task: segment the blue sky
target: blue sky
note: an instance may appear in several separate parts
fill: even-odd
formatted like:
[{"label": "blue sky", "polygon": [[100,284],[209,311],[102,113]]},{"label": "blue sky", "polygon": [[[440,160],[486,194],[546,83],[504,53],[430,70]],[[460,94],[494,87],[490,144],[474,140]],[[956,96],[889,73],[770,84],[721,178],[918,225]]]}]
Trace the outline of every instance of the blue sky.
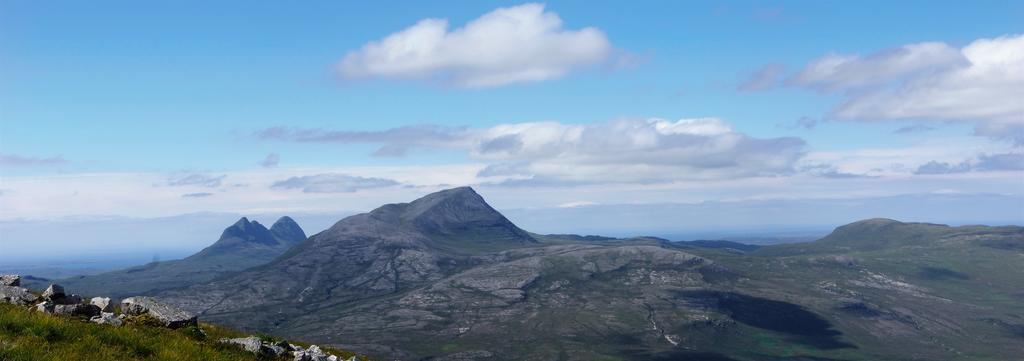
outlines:
[{"label": "blue sky", "polygon": [[[542,6],[513,2],[375,2],[371,3],[179,2],[169,3],[4,1],[0,9],[0,219],[50,219],[75,216],[164,217],[196,212],[263,213],[362,211],[385,202],[404,201],[451,185],[473,185],[500,209],[584,209],[591,206],[638,205],[688,204],[805,199],[836,199],[953,194],[987,200],[1003,197],[996,208],[950,209],[942,221],[966,220],[1024,221],[1024,109],[1013,104],[1024,98],[1023,2],[885,2],[547,2]],[[386,58],[416,41],[371,50],[393,34],[425,35],[438,28],[447,35],[421,56]],[[528,20],[518,26],[459,32],[467,23],[494,24],[512,14]],[[427,19],[447,19],[447,27],[430,27]],[[592,226],[579,218],[566,228]],[[844,64],[835,68],[813,67],[830,61]]]}]

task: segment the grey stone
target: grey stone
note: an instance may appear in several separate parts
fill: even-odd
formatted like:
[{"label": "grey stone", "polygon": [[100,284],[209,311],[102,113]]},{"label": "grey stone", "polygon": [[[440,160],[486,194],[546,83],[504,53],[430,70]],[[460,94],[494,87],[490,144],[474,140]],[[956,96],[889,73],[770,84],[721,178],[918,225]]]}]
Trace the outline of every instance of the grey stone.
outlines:
[{"label": "grey stone", "polygon": [[20,275],[12,274],[5,274],[0,276],[0,285],[5,286],[10,286],[17,287],[21,285],[21,279]]},{"label": "grey stone", "polygon": [[304,350],[294,351],[293,354],[295,356],[294,361],[328,361],[331,356],[325,353],[316,345],[311,345],[308,349]]},{"label": "grey stone", "polygon": [[196,316],[173,306],[162,303],[151,297],[136,296],[125,299],[121,301],[121,311],[128,315],[133,316],[146,314],[162,322],[166,328],[177,328],[197,325],[197,320]]},{"label": "grey stone", "polygon": [[57,284],[50,284],[48,288],[42,293],[42,297],[50,300],[61,299],[65,297],[65,292],[63,287]]},{"label": "grey stone", "polygon": [[[272,357],[279,357],[285,355],[287,349],[279,343],[275,344],[264,342],[255,336],[250,336],[243,338],[226,338],[219,340],[220,343],[233,344],[239,345],[245,350],[254,354]],[[284,345],[288,345],[287,343],[283,343]]]},{"label": "grey stone", "polygon": [[113,305],[110,298],[106,297],[94,297],[90,300],[90,304],[95,305],[100,308],[102,312],[113,312]]},{"label": "grey stone", "polygon": [[74,316],[81,316],[90,317],[99,316],[101,313],[99,307],[93,305],[79,304],[58,304],[53,306],[53,314],[57,315]]},{"label": "grey stone", "polygon": [[39,298],[24,288],[12,286],[0,286],[0,302],[8,303],[18,305],[29,305],[35,302]]},{"label": "grey stone", "polygon": [[123,315],[116,315],[111,312],[101,312],[100,316],[95,316],[90,319],[90,321],[99,324],[104,324],[113,326],[118,327],[123,325]]}]

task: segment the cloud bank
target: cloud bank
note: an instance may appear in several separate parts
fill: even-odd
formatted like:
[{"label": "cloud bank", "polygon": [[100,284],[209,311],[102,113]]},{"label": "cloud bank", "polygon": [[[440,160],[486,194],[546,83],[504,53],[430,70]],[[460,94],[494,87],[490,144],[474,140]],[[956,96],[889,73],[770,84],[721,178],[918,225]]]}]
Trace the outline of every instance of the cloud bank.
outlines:
[{"label": "cloud bank", "polygon": [[358,143],[383,144],[377,153],[386,152],[399,154],[410,148],[438,148],[462,150],[471,158],[489,164],[477,175],[494,181],[564,183],[568,184],[609,182],[646,183],[669,182],[682,179],[710,179],[787,174],[793,171],[794,164],[804,152],[804,140],[788,137],[760,139],[735,131],[727,122],[714,118],[697,118],[672,121],[661,119],[636,119],[587,124],[567,124],[556,122],[535,122],[504,124],[483,128],[425,126],[405,127],[373,132],[352,132],[317,129],[269,128],[255,133],[259,138],[299,142]]},{"label": "cloud bank", "polygon": [[169,186],[196,186],[212,188],[220,187],[224,178],[226,178],[226,175],[214,176],[205,175],[205,174],[194,173],[183,175],[173,176],[165,183]]},{"label": "cloud bank", "polygon": [[58,165],[65,164],[68,162],[61,156],[49,157],[45,158],[26,156],[21,155],[0,153],[0,166],[30,166],[53,165]]},{"label": "cloud bank", "polygon": [[370,177],[362,177],[336,173],[321,174],[306,176],[293,177],[273,183],[272,188],[293,189],[300,189],[305,193],[352,193],[360,190],[393,186],[398,185],[399,182],[389,179]]},{"label": "cloud bank", "polygon": [[447,19],[424,19],[410,27],[364,45],[361,49],[348,52],[336,67],[340,75],[348,79],[376,78],[429,79],[464,88],[482,88],[559,78],[577,68],[607,60],[612,51],[612,46],[603,32],[596,28],[588,27],[577,30],[564,29],[562,21],[556,13],[545,11],[543,4],[526,4],[497,9],[469,22],[464,26],[450,31]]},{"label": "cloud bank", "polygon": [[963,173],[975,171],[1024,171],[1024,154],[1020,153],[1006,153],[1002,154],[994,154],[990,155],[982,154],[973,160],[966,160],[959,163],[953,164],[947,162],[931,161],[918,167],[914,174],[942,174]]}]

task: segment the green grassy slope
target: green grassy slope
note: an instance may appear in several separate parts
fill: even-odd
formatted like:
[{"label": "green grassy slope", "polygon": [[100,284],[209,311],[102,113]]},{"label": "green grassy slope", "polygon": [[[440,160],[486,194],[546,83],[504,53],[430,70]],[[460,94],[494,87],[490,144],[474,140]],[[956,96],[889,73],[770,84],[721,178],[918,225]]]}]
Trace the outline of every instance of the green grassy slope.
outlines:
[{"label": "green grassy slope", "polygon": [[[236,346],[220,344],[216,340],[227,337],[243,337],[247,335],[224,328],[204,323],[199,326],[202,332],[194,328],[174,330],[149,325],[144,322],[132,322],[122,327],[94,324],[83,319],[53,316],[30,311],[23,307],[0,303],[0,360],[13,361],[75,360],[79,361],[122,360],[208,360],[212,361],[269,360],[247,352]],[[332,349],[324,350],[339,356],[351,357],[353,353]],[[291,360],[290,356],[279,359]]]}]

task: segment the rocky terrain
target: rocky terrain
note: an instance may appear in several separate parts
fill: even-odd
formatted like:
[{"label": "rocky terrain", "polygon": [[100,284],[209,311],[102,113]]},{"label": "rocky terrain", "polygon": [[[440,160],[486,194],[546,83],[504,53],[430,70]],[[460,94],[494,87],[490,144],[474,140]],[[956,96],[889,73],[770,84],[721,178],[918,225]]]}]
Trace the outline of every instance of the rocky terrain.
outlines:
[{"label": "rocky terrain", "polygon": [[[242,270],[267,263],[306,239],[306,235],[296,222],[289,217],[283,217],[278,220],[268,229],[258,222],[243,217],[234,224],[226,228],[219,239],[210,246],[184,259],[151,263],[145,265],[88,276],[82,276],[54,281],[70,288],[93,294],[101,294],[115,297],[124,297],[143,294],[151,294],[163,290],[182,287],[211,280],[226,273]],[[27,282],[27,286],[42,288],[50,281],[44,279]]]},{"label": "rocky terrain", "polygon": [[842,227],[821,241],[797,245],[754,247],[716,242],[674,243],[654,238],[618,239],[564,235],[536,235],[523,231],[495,210],[469,187],[442,191],[405,204],[392,204],[341,220],[270,263],[189,287],[161,292],[160,299],[214,321],[247,330],[312,340],[387,358],[445,360],[678,360],[907,360],[930,359],[998,360],[1019,355],[1022,350],[1024,256],[1024,229],[1017,227],[962,227],[869,220]]},{"label": "rocky terrain", "polygon": [[[87,302],[78,294],[67,294],[62,286],[52,283],[39,295],[21,286],[21,275],[6,274],[0,276],[0,303],[10,305],[0,306],[0,356],[1,360],[74,359],[95,358],[97,354],[119,353],[115,349],[125,347],[129,341],[116,339],[110,328],[130,327],[134,331],[144,328],[186,329],[193,342],[201,343],[207,339],[207,334],[195,315],[149,297],[139,296],[126,298],[120,301],[119,307],[114,305],[109,297],[93,297]],[[359,357],[352,355],[345,357],[332,354],[315,345],[306,347],[281,340],[275,340],[251,336],[217,339],[218,344],[236,346],[260,359],[285,359],[297,361],[358,361]],[[89,322],[108,327],[99,329],[104,336],[100,338],[101,347],[109,348],[92,353],[80,350],[61,352],[50,352],[71,344],[85,343],[92,334],[69,332],[68,329],[83,328],[76,320]],[[43,315],[61,318],[63,322],[47,322],[36,315]],[[34,348],[27,345],[38,341],[40,332],[46,347]],[[208,359],[197,355],[183,357],[180,354],[172,359]],[[151,355],[134,355],[147,359],[168,359]],[[30,317],[25,317],[25,311],[30,311]],[[170,343],[169,339],[156,341]],[[114,359],[109,356],[100,359]]]}]

